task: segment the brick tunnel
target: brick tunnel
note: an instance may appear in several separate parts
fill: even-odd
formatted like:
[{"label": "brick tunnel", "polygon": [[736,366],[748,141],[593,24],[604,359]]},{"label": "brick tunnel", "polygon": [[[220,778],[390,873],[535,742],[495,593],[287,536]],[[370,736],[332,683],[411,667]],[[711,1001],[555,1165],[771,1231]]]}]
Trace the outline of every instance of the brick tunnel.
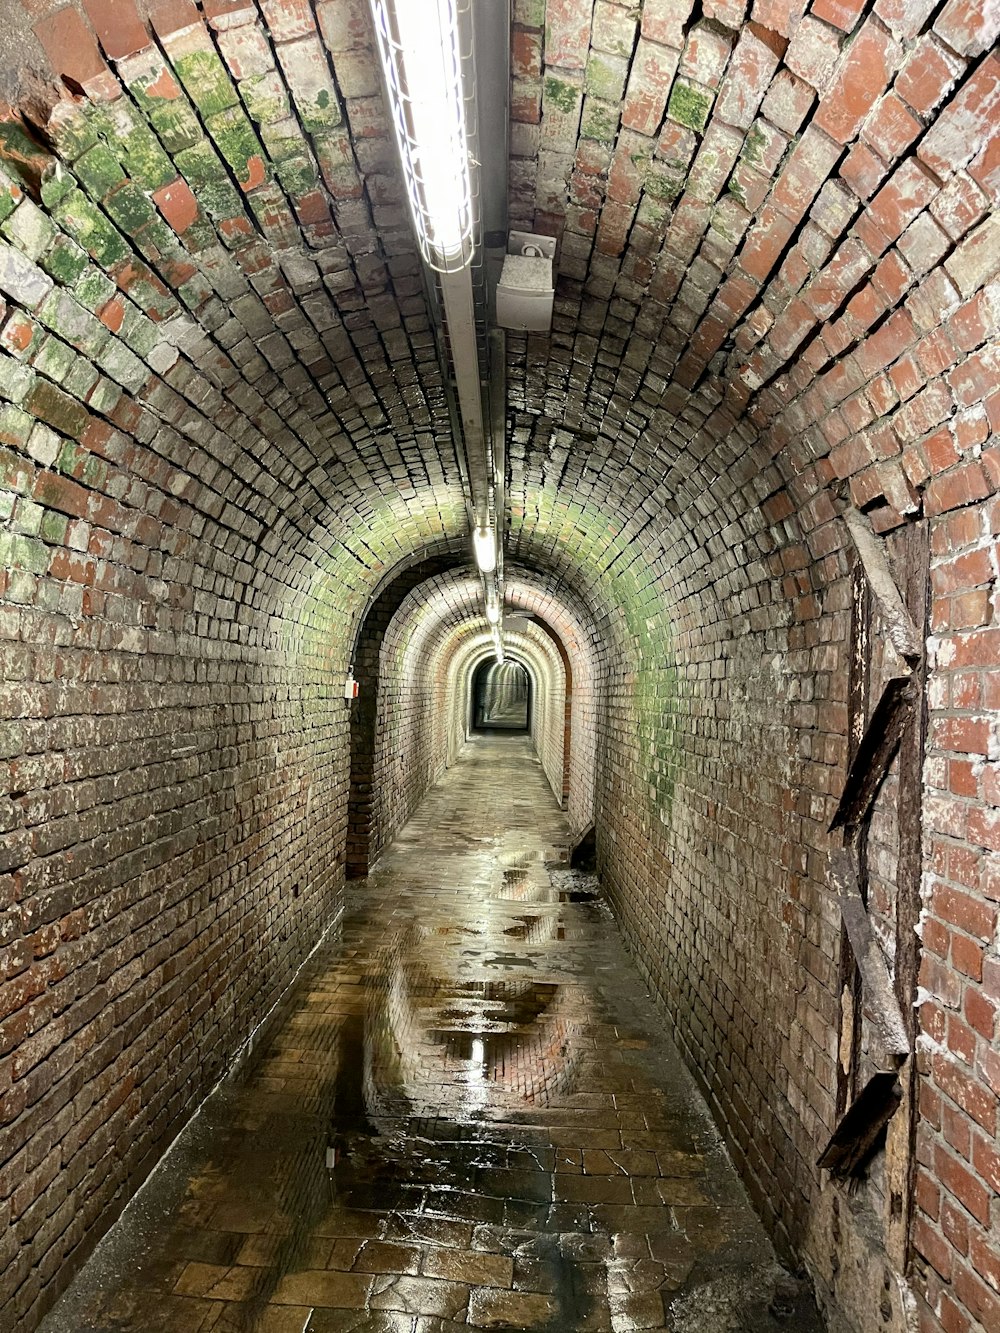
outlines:
[{"label": "brick tunnel", "polygon": [[[651,1017],[693,1078],[772,1251],[837,1333],[996,1333],[1000,1328],[1000,954],[999,349],[999,9],[989,0],[484,0],[442,5],[464,27],[459,73],[478,179],[469,234],[469,329],[459,329],[412,214],[368,0],[2,0],[0,138],[0,755],[0,1330],[37,1330],[124,1210],[263,1041],[322,949],[343,948],[346,905],[370,890],[389,921],[396,901],[378,870],[489,744],[532,765],[504,788],[513,810],[551,800],[563,858],[584,845],[636,975]],[[71,1330],[575,1328],[758,1329],[717,1313],[574,1315],[498,1315],[485,1278],[460,1312],[404,1305],[353,1323],[306,1300],[255,1312],[69,1322]],[[498,652],[527,673],[529,737],[474,736],[471,683]],[[546,266],[553,300],[544,328],[500,318],[507,254]],[[535,987],[535,1018],[551,1042],[588,1021]],[[492,533],[496,570],[476,568],[471,529]],[[472,360],[479,435],[456,367]],[[585,1076],[568,1071],[558,1095],[588,1095]],[[621,1038],[613,1060],[638,1059],[644,1039]]]}]

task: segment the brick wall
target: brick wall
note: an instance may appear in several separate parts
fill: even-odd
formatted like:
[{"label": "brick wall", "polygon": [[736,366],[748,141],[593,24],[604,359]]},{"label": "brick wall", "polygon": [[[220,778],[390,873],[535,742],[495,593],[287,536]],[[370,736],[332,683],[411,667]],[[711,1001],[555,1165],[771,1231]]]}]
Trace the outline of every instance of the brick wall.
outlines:
[{"label": "brick wall", "polygon": [[[992,1327],[999,1284],[989,1224],[996,1226],[995,930],[992,672],[995,667],[995,346],[997,329],[995,200],[996,17],[980,7],[910,4],[692,7],[649,0],[643,7],[516,4],[511,207],[518,225],[559,236],[560,268],[552,338],[509,339],[513,532],[519,559],[544,559],[590,601],[607,650],[608,706],[599,721],[598,797],[600,857],[637,957],[655,981],[763,1214],[859,1327],[904,1326],[909,1279],[923,1329]],[[814,1164],[836,1121],[842,925],[825,873],[847,758],[853,550],[835,516],[846,502],[863,509],[877,534],[929,519],[932,589],[921,984],[931,995],[919,1044],[916,1143],[920,1166],[908,1244],[892,1236],[892,1153],[876,1161],[869,1184],[850,1196]],[[874,815],[881,881],[894,879],[900,835],[890,813],[895,773]]]},{"label": "brick wall", "polygon": [[[3,1212],[4,1328],[30,1327],[81,1248],[105,1227],[288,984],[294,971],[338,912],[343,858],[346,714],[332,687],[338,665],[332,645],[319,645],[296,621],[243,612],[222,594],[221,531],[194,506],[169,502],[169,472],[145,491],[142,510],[119,506],[111,476],[72,484],[81,516],[71,520],[37,501],[55,496],[25,455],[17,464],[20,489],[7,538],[19,555],[0,578],[7,596],[2,612],[4,799],[1,889],[3,900],[0,1077],[3,1122],[0,1208]],[[326,609],[301,603],[303,620]]]},{"label": "brick wall", "polygon": [[[923,1333],[997,1325],[997,741],[997,424],[996,15],[992,6],[917,0],[712,1],[514,0],[510,222],[558,237],[553,333],[508,339],[508,567],[525,571],[512,604],[554,627],[572,663],[569,818],[582,831],[596,810],[602,863],[622,924],[705,1088],[763,1216],[858,1326],[901,1327],[909,1283]],[[3,986],[0,1092],[7,1121],[0,1177],[7,1323],[29,1329],[67,1249],[94,1235],[228,1057],[335,907],[347,800],[348,736],[341,687],[364,614],[399,569],[466,557],[466,517],[444,385],[360,2],[130,5],[37,3],[6,16],[19,109],[0,115],[0,599],[7,804],[0,810]],[[850,504],[892,542],[926,524],[931,583],[920,872],[919,1034],[906,1107],[867,1183],[850,1195],[814,1165],[837,1119],[844,941],[826,870],[850,748],[854,551],[838,515]],[[890,892],[909,837],[897,798],[913,772],[900,757],[877,802],[869,837],[873,918],[895,968],[900,916]],[[421,738],[414,701],[392,696],[430,770],[449,737]],[[898,1166],[915,1160],[914,1188],[893,1221]],[[183,985],[199,994],[194,1019],[176,997]],[[428,678],[438,705],[448,672]],[[140,1125],[134,1152],[117,1130]]]}]

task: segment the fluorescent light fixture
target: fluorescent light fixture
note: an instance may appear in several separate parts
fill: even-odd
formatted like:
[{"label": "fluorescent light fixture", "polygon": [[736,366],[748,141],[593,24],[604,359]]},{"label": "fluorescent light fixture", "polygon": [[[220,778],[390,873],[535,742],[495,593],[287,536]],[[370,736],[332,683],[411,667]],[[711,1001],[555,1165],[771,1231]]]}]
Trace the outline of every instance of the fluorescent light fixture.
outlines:
[{"label": "fluorescent light fixture", "polygon": [[496,569],[497,557],[495,533],[493,527],[485,526],[473,529],[473,547],[478,568],[484,573],[491,573]]},{"label": "fluorescent light fixture", "polygon": [[485,606],[485,617],[490,625],[498,625],[500,620],[500,610],[499,606],[495,600],[488,600]]},{"label": "fluorescent light fixture", "polygon": [[392,115],[411,207],[425,261],[436,271],[453,272],[464,268],[471,260],[473,245],[473,213],[467,136],[464,110],[458,13],[467,9],[469,0],[370,0],[378,46],[391,103]]}]

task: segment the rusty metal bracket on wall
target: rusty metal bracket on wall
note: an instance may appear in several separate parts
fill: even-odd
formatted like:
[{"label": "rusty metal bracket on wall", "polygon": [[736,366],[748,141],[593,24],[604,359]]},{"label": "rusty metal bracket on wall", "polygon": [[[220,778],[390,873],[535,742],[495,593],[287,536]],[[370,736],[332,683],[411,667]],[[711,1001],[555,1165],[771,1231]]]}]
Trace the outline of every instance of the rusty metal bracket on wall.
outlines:
[{"label": "rusty metal bracket on wall", "polygon": [[838,897],[842,919],[860,978],[863,1001],[885,1055],[887,1068],[876,1070],[843,1113],[817,1164],[841,1175],[854,1174],[865,1164],[883,1129],[900,1104],[903,1092],[896,1073],[911,1054],[909,1033],[883,952],[871,926],[861,882],[862,842],[877,796],[890,770],[904,733],[920,704],[920,683],[917,670],[922,659],[922,638],[898,588],[881,543],[860,513],[852,509],[843,514],[872,598],[878,609],[884,636],[897,665],[888,672],[850,764],[830,830],[844,829],[845,846],[830,853],[829,882]]}]

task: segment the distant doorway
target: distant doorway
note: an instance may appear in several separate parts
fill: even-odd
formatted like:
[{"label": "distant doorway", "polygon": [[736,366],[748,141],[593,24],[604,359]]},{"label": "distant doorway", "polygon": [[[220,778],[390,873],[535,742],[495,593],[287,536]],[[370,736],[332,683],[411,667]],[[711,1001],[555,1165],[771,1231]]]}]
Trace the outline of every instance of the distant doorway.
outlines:
[{"label": "distant doorway", "polygon": [[527,671],[520,664],[508,661],[501,664],[494,661],[485,661],[476,669],[472,683],[472,717],[474,730],[528,731],[530,719],[530,682]]}]

